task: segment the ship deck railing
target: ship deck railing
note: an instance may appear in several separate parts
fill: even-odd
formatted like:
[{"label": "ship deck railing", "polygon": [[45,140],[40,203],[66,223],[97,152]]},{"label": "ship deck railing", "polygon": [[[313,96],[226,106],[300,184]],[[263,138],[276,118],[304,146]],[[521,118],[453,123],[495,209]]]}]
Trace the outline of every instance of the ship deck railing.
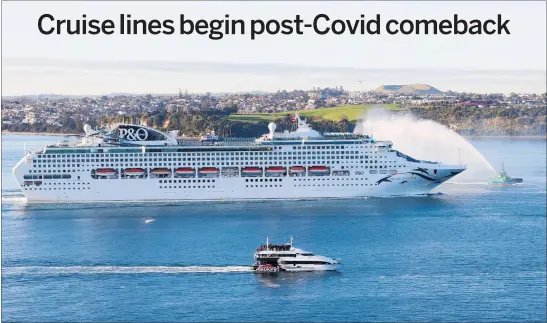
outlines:
[{"label": "ship deck railing", "polygon": [[256,140],[252,138],[227,138],[225,139],[221,139],[213,141],[207,141],[203,142],[198,139],[186,139],[178,140],[178,146],[255,146],[260,145],[254,141]]},{"label": "ship deck railing", "polygon": [[[316,141],[328,142],[344,144],[343,140],[354,140],[358,141],[365,140],[374,140],[368,136],[364,136],[348,134],[341,134],[337,135],[329,134],[327,136],[302,138],[298,137],[276,138],[272,139],[263,138],[258,141],[254,138],[222,138],[212,141],[201,141],[197,138],[182,138],[177,140],[177,145],[163,146],[146,146],[147,148],[160,148],[193,147],[253,147],[266,146],[270,145],[304,143],[311,144]],[[75,142],[47,145],[46,150],[50,148],[58,150],[87,149],[110,148],[143,148],[137,142],[133,145],[122,145],[111,142],[102,142],[100,146],[88,146],[76,140]],[[341,142],[336,142],[337,139]]]}]

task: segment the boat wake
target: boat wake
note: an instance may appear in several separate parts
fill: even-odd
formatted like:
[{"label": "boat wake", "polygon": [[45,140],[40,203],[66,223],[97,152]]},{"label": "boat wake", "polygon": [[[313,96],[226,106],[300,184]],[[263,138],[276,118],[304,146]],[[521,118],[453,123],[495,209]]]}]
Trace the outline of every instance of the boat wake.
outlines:
[{"label": "boat wake", "polygon": [[14,193],[15,192],[22,193],[22,190],[17,188],[13,188],[11,189],[4,189],[2,190],[2,194]]},{"label": "boat wake", "polygon": [[21,189],[2,189],[1,194],[2,202],[14,202],[16,203],[25,202],[26,200],[23,194]]},{"label": "boat wake", "polygon": [[57,275],[78,274],[82,275],[103,274],[171,274],[194,273],[236,273],[251,272],[251,266],[25,266],[21,267],[2,267],[2,276],[11,275]]},{"label": "boat wake", "polygon": [[2,202],[11,203],[24,203],[27,201],[25,197],[23,196],[2,196]]}]

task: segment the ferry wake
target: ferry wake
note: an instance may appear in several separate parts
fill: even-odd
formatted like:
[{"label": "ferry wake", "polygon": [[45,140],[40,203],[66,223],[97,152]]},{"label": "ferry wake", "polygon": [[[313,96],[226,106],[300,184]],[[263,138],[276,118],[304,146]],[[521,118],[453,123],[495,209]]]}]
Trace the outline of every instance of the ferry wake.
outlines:
[{"label": "ferry wake", "polygon": [[373,137],[346,133],[319,133],[297,115],[295,119],[296,131],[276,132],[276,124],[268,124],[269,132],[258,139],[219,138],[215,135],[195,142],[177,141],[177,131],[165,133],[149,127],[130,124],[119,124],[109,129],[93,130],[88,124],[84,128],[86,135],[81,142],[50,145],[39,151],[27,151],[12,171],[28,202],[57,202],[184,200],[223,200],[333,198],[417,195],[426,194],[442,183],[465,170],[466,165],[448,165],[437,162],[417,160],[394,149],[391,141],[376,141]]}]

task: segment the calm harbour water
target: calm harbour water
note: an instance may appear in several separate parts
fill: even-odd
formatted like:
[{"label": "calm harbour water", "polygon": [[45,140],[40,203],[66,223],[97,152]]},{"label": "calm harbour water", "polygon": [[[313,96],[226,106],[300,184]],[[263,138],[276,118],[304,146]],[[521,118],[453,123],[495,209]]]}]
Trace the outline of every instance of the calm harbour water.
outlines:
[{"label": "calm harbour water", "polygon": [[[546,142],[541,140],[480,139],[472,142],[495,167],[503,160],[509,174],[525,178],[522,187],[490,189],[481,184],[444,184],[437,191],[442,194],[427,197],[292,201],[188,203],[26,204],[11,174],[11,169],[23,154],[23,140],[29,148],[57,141],[59,137],[2,135],[2,321],[546,321]],[[295,236],[295,246],[321,254],[342,259],[343,265],[339,273],[282,274],[276,277],[248,273],[254,249],[268,237],[275,242],[285,243],[291,235]]]}]

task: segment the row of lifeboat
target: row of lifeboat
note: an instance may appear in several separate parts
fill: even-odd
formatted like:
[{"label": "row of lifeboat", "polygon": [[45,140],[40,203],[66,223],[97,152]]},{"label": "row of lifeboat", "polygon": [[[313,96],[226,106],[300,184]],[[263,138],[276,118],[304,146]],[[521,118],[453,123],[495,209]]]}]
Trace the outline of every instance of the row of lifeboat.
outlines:
[{"label": "row of lifeboat", "polygon": [[[261,176],[265,170],[260,167],[242,167],[241,172],[242,176]],[[175,174],[182,177],[194,177],[196,173],[196,169],[189,167],[181,167],[174,170]],[[330,168],[326,166],[311,166],[307,168],[310,175],[330,174]],[[287,171],[287,167],[277,166],[265,167],[266,174],[284,176]],[[122,174],[126,176],[141,176],[146,174],[146,170],[142,168],[127,168],[122,170]],[[114,176],[118,174],[118,170],[111,168],[100,168],[95,170],[95,174],[98,176]],[[198,173],[201,175],[209,175],[218,176],[220,169],[215,167],[203,167],[198,169]],[[167,168],[155,168],[150,170],[150,174],[161,176],[167,176],[171,174],[171,169]],[[304,174],[306,171],[306,167],[302,166],[293,166],[288,169],[291,174]]]}]

